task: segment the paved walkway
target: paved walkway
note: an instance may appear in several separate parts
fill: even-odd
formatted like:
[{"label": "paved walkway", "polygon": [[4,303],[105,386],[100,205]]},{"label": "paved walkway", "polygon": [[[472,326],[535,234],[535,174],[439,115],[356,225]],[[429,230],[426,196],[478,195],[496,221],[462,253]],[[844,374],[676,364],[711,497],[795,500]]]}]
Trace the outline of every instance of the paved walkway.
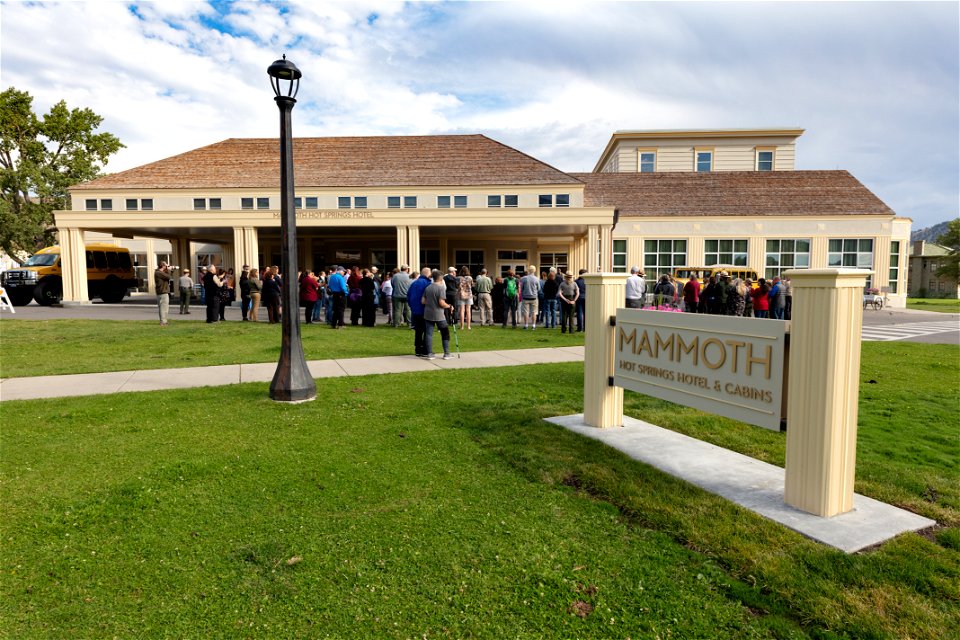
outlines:
[{"label": "paved walkway", "polygon": [[[276,363],[258,363],[188,368],[162,369],[82,374],[0,379],[0,401],[19,400],[189,388],[251,382],[271,382],[276,369]],[[308,361],[309,368],[314,378],[320,378],[472,368],[481,368],[582,361],[584,352],[583,346],[473,352],[463,353],[460,358],[427,360],[413,356],[387,356],[366,358]]]}]

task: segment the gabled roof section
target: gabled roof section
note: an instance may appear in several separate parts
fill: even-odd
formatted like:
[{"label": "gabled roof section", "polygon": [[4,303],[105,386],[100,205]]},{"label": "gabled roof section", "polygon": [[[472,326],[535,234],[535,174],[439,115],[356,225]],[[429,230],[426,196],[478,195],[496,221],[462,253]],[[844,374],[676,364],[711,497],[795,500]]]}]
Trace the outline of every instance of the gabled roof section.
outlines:
[{"label": "gabled roof section", "polygon": [[[297,187],[458,186],[562,184],[580,184],[577,180],[553,167],[483,135],[298,138],[294,140],[294,176]],[[229,139],[175,156],[74,186],[73,190],[118,189],[166,189],[279,188],[279,139]]]},{"label": "gabled roof section", "polygon": [[805,130],[797,127],[750,129],[698,129],[668,130],[619,130],[613,133],[595,166],[594,172],[601,171],[613,150],[619,142],[627,140],[648,140],[652,141],[689,138],[694,139],[702,139],[787,137],[796,138],[803,134]]},{"label": "gabled roof section", "polygon": [[656,216],[755,216],[896,215],[889,207],[848,172],[832,171],[808,171],[680,173],[578,173],[570,174],[586,183],[584,198],[587,207],[615,206],[621,217]]}]

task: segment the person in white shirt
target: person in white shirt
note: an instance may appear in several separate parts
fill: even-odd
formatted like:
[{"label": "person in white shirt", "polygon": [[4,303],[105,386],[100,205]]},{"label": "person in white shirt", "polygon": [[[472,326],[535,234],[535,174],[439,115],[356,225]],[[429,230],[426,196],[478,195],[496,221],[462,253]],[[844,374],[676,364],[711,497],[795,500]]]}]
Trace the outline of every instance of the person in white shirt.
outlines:
[{"label": "person in white shirt", "polygon": [[631,267],[631,275],[627,278],[625,295],[626,299],[626,307],[638,309],[642,308],[645,298],[646,290],[646,286],[644,278],[645,274],[638,266]]}]

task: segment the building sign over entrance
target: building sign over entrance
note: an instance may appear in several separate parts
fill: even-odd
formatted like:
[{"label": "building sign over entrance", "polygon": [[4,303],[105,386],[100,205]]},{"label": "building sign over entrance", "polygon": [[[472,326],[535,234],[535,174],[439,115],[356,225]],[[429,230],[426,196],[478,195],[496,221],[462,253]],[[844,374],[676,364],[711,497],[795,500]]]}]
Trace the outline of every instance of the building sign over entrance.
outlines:
[{"label": "building sign over entrance", "polygon": [[749,319],[719,316],[617,309],[616,321],[614,384],[623,388],[774,430],[780,430],[782,410],[786,323],[782,321]]},{"label": "building sign over entrance", "polygon": [[[296,209],[296,219],[342,219],[346,220],[363,219],[373,219],[375,216],[373,211],[359,210],[312,210]],[[280,213],[274,211],[273,218],[280,218]]]}]

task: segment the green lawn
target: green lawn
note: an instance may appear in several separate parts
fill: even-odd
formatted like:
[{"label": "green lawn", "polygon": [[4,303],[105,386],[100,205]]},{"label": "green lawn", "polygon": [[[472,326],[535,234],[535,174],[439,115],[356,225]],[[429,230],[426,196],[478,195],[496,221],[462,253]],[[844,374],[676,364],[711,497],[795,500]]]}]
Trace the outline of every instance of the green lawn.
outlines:
[{"label": "green lawn", "polygon": [[[118,637],[788,638],[947,638],[960,634],[960,476],[958,472],[956,346],[868,342],[864,347],[857,490],[938,519],[948,525],[922,535],[907,534],[865,553],[844,555],[582,437],[544,422],[542,418],[582,410],[582,365],[562,364],[323,380],[317,402],[288,406],[268,401],[266,384],[134,394],[2,404],[0,595],[0,635],[13,638]],[[784,436],[627,392],[627,413],[782,465]]]},{"label": "green lawn", "polygon": [[907,308],[928,311],[932,311],[946,313],[960,313],[960,299],[919,298],[907,298]]},{"label": "green lawn", "polygon": [[[0,362],[0,377],[15,377],[266,362],[276,362],[280,354],[281,326],[263,323],[226,322],[211,325],[201,322],[174,322],[162,330],[152,321],[69,320],[35,321],[4,319],[0,324],[0,343],[4,352]],[[369,328],[349,326],[337,332],[323,324],[301,327],[304,350],[307,360],[413,354],[413,331],[383,326]],[[583,345],[583,333],[563,334],[558,330],[527,330],[497,327],[476,327],[458,333],[461,351],[471,351]]]}]

